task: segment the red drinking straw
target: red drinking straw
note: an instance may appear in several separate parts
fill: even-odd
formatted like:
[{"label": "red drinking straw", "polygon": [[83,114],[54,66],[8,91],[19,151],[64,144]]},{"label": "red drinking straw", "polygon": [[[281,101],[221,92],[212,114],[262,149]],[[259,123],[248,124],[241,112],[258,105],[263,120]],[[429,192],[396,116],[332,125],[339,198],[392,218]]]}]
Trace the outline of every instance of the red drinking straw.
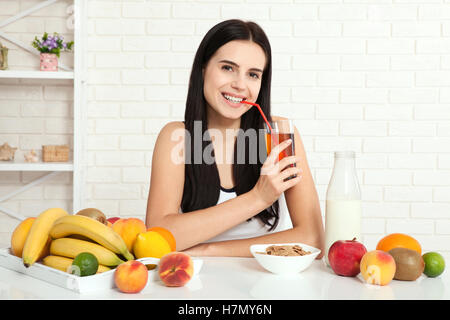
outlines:
[{"label": "red drinking straw", "polygon": [[272,128],[266,117],[261,108],[258,104],[254,103],[244,100],[242,100],[241,103],[244,103],[249,104],[253,106],[256,106],[261,114],[264,120],[268,126],[270,130],[271,135],[272,133]]}]

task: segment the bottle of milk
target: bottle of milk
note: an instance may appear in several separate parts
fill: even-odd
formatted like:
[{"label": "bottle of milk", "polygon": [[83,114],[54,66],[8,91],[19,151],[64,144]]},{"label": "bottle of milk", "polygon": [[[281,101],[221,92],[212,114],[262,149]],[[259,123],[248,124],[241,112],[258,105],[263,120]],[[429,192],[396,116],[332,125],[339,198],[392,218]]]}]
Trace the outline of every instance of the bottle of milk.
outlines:
[{"label": "bottle of milk", "polygon": [[361,200],[361,194],[355,167],[355,153],[352,151],[335,151],[334,156],[335,161],[331,178],[328,187],[326,195],[325,232],[325,261],[329,267],[328,256],[328,250],[335,241],[340,240],[351,240],[355,237],[357,241],[361,241],[361,217],[362,213]]}]

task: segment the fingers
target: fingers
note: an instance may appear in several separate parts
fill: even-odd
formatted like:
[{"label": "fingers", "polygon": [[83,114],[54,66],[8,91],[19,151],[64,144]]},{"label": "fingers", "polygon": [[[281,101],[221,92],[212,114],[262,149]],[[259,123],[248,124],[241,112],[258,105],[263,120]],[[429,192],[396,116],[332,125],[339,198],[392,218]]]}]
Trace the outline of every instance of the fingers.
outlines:
[{"label": "fingers", "polygon": [[281,181],[285,181],[287,178],[292,177],[295,175],[300,176],[303,172],[304,171],[300,168],[296,167],[291,167],[286,169],[280,173],[279,177]]},{"label": "fingers", "polygon": [[298,162],[299,162],[301,158],[297,156],[290,156],[284,158],[278,162],[274,164],[270,162],[265,162],[261,170],[261,174],[270,175],[278,174],[280,172],[286,168],[286,167],[294,165],[295,167]]},{"label": "fingers", "polygon": [[299,162],[301,158],[298,156],[288,156],[290,157],[286,157],[279,161],[276,165],[278,165],[280,171],[284,169],[288,166],[293,164],[295,166],[297,162]]},{"label": "fingers", "polygon": [[282,143],[275,146],[271,151],[271,152],[266,160],[266,163],[270,164],[274,164],[276,159],[278,159],[279,153],[291,145],[292,141],[293,140],[289,139],[282,142]]},{"label": "fingers", "polygon": [[[284,192],[295,185],[299,183],[303,176],[302,175],[303,171],[300,166],[293,167],[288,167],[280,172],[279,170],[279,166],[275,165],[272,165],[265,170],[261,170],[261,175],[257,183],[258,189],[263,190],[262,193],[264,194],[263,198],[267,200],[268,199],[272,199],[270,203],[273,203]],[[289,157],[292,158],[285,161],[290,164],[295,163],[296,157]]]},{"label": "fingers", "polygon": [[299,183],[303,176],[299,174],[297,174],[297,176],[284,182],[283,181],[285,189],[283,190],[287,190],[292,187]]}]

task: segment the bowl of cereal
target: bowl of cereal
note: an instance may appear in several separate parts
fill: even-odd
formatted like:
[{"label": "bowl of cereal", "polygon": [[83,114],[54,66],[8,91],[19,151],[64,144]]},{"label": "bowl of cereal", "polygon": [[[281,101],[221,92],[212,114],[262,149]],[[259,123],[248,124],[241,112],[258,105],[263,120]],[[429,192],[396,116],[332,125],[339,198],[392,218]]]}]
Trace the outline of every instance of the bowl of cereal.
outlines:
[{"label": "bowl of cereal", "polygon": [[308,268],[319,254],[320,254],[321,250],[311,246],[301,243],[283,243],[281,244],[255,244],[250,246],[250,251],[260,265],[267,270],[276,274],[292,274],[301,272]]}]

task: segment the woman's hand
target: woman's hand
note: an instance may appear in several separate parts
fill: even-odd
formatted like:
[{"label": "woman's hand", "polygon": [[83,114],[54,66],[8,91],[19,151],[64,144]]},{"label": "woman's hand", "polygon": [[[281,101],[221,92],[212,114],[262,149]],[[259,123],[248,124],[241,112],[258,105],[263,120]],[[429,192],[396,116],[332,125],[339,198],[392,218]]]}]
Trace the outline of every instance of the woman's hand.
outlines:
[{"label": "woman's hand", "polygon": [[[257,182],[253,190],[261,200],[262,200],[266,203],[268,207],[274,203],[281,195],[286,190],[299,183],[302,177],[302,171],[299,166],[293,167],[288,167],[288,166],[297,162],[301,159],[295,156],[285,157],[281,161],[277,161],[279,157],[279,153],[291,145],[292,141],[293,140],[289,139],[274,147],[264,163],[261,169],[260,177]],[[287,180],[290,177],[296,175],[296,176]]]}]

